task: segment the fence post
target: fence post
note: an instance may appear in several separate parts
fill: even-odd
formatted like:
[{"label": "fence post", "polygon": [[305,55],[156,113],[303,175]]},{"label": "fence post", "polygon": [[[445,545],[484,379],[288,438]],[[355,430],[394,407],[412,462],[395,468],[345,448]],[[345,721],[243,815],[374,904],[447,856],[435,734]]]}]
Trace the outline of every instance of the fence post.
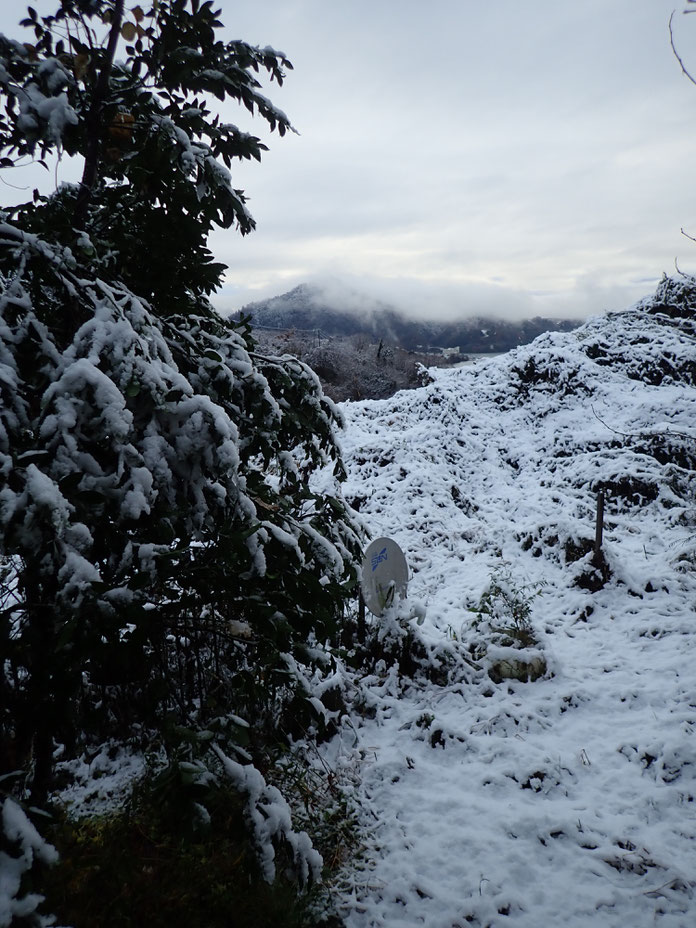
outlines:
[{"label": "fence post", "polygon": [[593,562],[596,566],[600,566],[603,561],[602,545],[603,535],[604,501],[604,489],[600,487],[597,497],[597,505],[594,552],[593,557]]}]

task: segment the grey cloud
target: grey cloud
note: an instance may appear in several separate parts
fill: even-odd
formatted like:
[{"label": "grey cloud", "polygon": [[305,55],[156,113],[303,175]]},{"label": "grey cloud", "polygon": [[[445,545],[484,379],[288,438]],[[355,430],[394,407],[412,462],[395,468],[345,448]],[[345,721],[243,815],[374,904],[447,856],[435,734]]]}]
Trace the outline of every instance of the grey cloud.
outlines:
[{"label": "grey cloud", "polygon": [[[679,235],[681,226],[696,232],[696,202],[692,179],[696,140],[689,115],[696,101],[696,89],[682,76],[670,50],[667,24],[674,1],[592,0],[571,4],[552,0],[483,2],[362,0],[341,4],[317,0],[264,0],[244,5],[222,0],[222,20],[229,24],[228,34],[283,48],[296,66],[282,88],[267,86],[268,95],[287,112],[301,134],[281,139],[235,108],[226,115],[247,130],[258,132],[271,148],[261,163],[235,166],[232,181],[247,192],[259,230],[242,241],[232,230],[215,234],[211,243],[218,258],[230,265],[226,292],[276,294],[303,280],[331,275],[368,281],[375,292],[438,287],[442,306],[477,302],[514,314],[553,310],[583,314],[626,305],[641,296],[635,280],[653,280],[672,268],[675,256],[687,263],[693,246]],[[686,58],[696,45],[696,17],[676,17],[675,31]],[[2,10],[0,28],[11,27],[17,15]],[[456,300],[448,288],[463,288]]]}]

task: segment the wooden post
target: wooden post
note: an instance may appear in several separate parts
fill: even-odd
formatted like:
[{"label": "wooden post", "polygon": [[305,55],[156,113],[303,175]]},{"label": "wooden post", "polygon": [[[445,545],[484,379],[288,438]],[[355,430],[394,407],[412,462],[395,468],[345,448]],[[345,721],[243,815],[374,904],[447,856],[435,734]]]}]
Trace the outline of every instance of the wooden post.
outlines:
[{"label": "wooden post", "polygon": [[603,532],[604,504],[604,489],[602,488],[598,491],[597,500],[596,527],[593,560],[594,566],[600,566],[603,560],[602,548]]},{"label": "wooden post", "polygon": [[358,641],[362,644],[365,640],[366,629],[365,616],[365,604],[361,591],[359,595],[358,616]]}]

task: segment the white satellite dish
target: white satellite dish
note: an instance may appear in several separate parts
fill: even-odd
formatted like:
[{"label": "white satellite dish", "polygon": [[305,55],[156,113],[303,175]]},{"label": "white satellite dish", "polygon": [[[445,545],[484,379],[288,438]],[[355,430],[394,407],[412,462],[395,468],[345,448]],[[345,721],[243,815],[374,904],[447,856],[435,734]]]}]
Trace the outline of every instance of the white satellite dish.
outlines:
[{"label": "white satellite dish", "polygon": [[368,609],[377,617],[383,616],[385,612],[396,600],[405,598],[408,584],[408,567],[404,554],[396,542],[384,537],[371,542],[366,551],[363,562],[361,588],[364,601]]}]

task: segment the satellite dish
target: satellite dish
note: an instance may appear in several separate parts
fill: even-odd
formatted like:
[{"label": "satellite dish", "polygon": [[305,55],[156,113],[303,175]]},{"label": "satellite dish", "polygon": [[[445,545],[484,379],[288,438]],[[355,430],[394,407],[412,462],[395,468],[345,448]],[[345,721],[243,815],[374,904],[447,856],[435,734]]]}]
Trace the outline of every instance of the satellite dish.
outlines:
[{"label": "satellite dish", "polygon": [[364,601],[368,609],[377,617],[383,616],[385,612],[396,600],[405,598],[408,581],[408,566],[404,555],[399,546],[393,540],[384,537],[374,540],[368,547],[363,558],[361,588]]}]

